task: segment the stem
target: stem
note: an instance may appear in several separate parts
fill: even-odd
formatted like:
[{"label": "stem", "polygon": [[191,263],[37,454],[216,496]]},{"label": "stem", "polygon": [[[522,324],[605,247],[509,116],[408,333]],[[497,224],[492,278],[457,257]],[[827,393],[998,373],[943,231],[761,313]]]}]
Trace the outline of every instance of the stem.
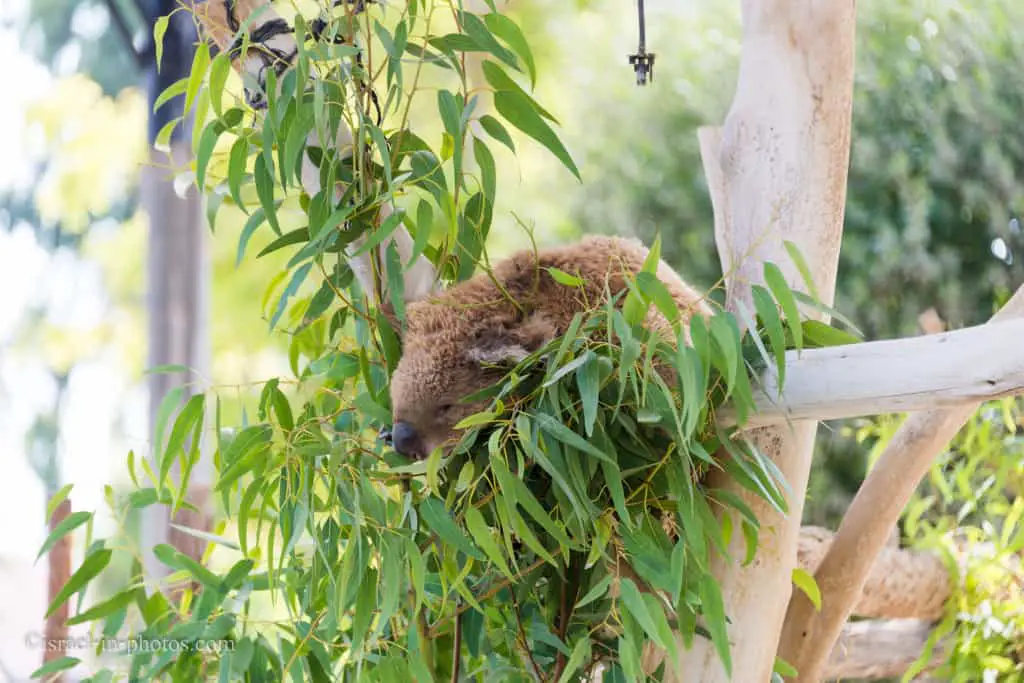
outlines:
[{"label": "stem", "polygon": [[[478,602],[483,602],[491,598],[505,588],[511,585],[514,581],[510,579],[504,579],[496,584],[490,589],[477,598]],[[515,580],[519,580],[538,568],[546,562],[543,558],[537,560],[516,575]],[[444,621],[439,621],[431,628],[427,634],[428,637],[436,637]],[[465,604],[457,609],[455,617],[461,616],[466,611],[471,608],[471,605]]]},{"label": "stem", "polygon": [[518,628],[519,636],[521,642],[521,646],[531,665],[537,680],[546,683],[547,679],[542,673],[529,648],[529,644],[526,635],[520,616],[520,609],[518,601],[513,596],[513,606]]},{"label": "stem", "polygon": [[[579,586],[582,556],[580,553],[572,553],[567,571],[567,580],[563,582],[560,598],[560,608],[558,628],[558,637],[564,643],[567,635],[575,604]],[[553,679],[558,680],[561,676],[567,664],[566,658],[563,652],[559,651]]]},{"label": "stem", "polygon": [[451,683],[458,683],[460,673],[462,636],[461,631],[462,613],[458,613],[455,617],[454,627],[453,654],[453,658],[451,679]]}]

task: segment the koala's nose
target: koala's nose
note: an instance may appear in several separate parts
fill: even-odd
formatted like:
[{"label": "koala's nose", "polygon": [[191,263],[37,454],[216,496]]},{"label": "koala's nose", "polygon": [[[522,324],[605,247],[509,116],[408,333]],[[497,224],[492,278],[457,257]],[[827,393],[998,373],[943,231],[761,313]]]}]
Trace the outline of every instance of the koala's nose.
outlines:
[{"label": "koala's nose", "polygon": [[397,452],[408,457],[422,457],[420,445],[420,439],[415,429],[410,423],[399,421],[393,425],[392,432],[392,440],[393,446]]}]

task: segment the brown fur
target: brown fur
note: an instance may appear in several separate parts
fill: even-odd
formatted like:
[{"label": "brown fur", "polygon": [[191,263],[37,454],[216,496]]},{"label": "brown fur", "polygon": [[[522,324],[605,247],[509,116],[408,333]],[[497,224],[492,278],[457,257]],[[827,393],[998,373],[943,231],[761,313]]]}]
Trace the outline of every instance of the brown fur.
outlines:
[{"label": "brown fur", "polygon": [[[488,363],[516,362],[564,332],[576,313],[604,304],[606,289],[614,294],[626,289],[624,273],[638,274],[649,252],[639,241],[608,237],[589,237],[578,243],[543,250],[519,252],[495,266],[493,276],[519,306],[505,297],[488,274],[480,274],[433,298],[409,305],[403,339],[403,354],[393,376],[391,388],[394,421],[411,424],[420,438],[415,455],[423,458],[440,445],[452,445],[459,435],[453,428],[461,419],[486,407],[479,404],[459,404],[459,399],[487,387],[499,379],[505,370],[486,367]],[[675,300],[685,321],[693,314],[709,315],[710,310],[699,294],[679,278],[673,270],[661,262],[657,274]],[[547,270],[550,266],[584,279],[582,288],[565,286],[556,282]],[[665,329],[669,323],[652,309],[646,323],[654,329]]]}]

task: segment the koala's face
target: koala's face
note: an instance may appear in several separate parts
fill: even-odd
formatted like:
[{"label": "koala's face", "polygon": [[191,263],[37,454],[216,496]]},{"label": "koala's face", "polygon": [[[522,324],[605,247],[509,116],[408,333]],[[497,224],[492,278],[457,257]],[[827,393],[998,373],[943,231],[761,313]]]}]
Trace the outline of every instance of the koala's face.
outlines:
[{"label": "koala's face", "polygon": [[410,458],[424,459],[440,446],[449,449],[457,443],[461,433],[454,428],[463,418],[485,409],[488,403],[487,399],[466,403],[463,399],[492,385],[500,379],[505,371],[501,366],[527,355],[520,347],[503,347],[482,351],[480,347],[461,344],[424,343],[407,346],[392,378],[391,393],[393,410],[392,443],[396,451]]}]

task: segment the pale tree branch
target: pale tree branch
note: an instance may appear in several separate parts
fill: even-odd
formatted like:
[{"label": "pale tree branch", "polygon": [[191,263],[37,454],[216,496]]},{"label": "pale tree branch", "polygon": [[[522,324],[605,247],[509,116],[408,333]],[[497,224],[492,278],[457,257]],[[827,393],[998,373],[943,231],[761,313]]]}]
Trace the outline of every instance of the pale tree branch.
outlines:
[{"label": "pale tree branch", "polygon": [[[889,531],[898,520],[920,480],[927,472],[933,461],[979,406],[975,403],[956,407],[911,414],[894,436],[863,484],[843,520],[830,549],[815,575],[822,597],[822,610],[818,612],[802,592],[794,594],[789,607],[782,635],[779,655],[799,670],[799,681],[815,682],[821,679],[826,659],[863,588],[872,566],[882,549]],[[991,319],[996,322],[1024,314],[1024,287]]]},{"label": "pale tree branch", "polygon": [[[702,132],[702,158],[715,206],[715,233],[726,277],[726,307],[735,312],[741,303],[753,311],[750,286],[762,282],[765,262],[779,265],[790,287],[804,289],[803,278],[785,250],[784,241],[793,241],[809,265],[819,300],[830,306],[833,299],[845,204],[852,101],[855,15],[853,1],[824,3],[811,0],[743,0],[743,49],[735,97],[720,134]],[[729,550],[730,558],[714,557],[710,569],[720,584],[730,622],[728,629],[733,665],[732,676],[727,674],[709,640],[698,638],[671,669],[678,681],[769,681],[788,599],[816,427],[810,420],[796,425],[755,430],[749,438],[778,465],[792,492],[788,497],[788,514],[781,514],[727,478],[712,474],[708,486],[725,488],[743,497],[761,522],[757,557],[745,568],[734,558],[743,557],[743,541],[737,533]]]},{"label": "pale tree branch", "polygon": [[[762,389],[755,393],[756,410],[743,425],[745,429],[802,420],[825,420],[959,406],[1021,393],[1024,387],[1024,319],[1014,319],[947,332],[909,338],[786,352],[786,373],[783,391],[779,393],[777,371],[771,366],[762,376]],[[727,406],[718,416],[721,424],[734,424],[735,412]]]}]

